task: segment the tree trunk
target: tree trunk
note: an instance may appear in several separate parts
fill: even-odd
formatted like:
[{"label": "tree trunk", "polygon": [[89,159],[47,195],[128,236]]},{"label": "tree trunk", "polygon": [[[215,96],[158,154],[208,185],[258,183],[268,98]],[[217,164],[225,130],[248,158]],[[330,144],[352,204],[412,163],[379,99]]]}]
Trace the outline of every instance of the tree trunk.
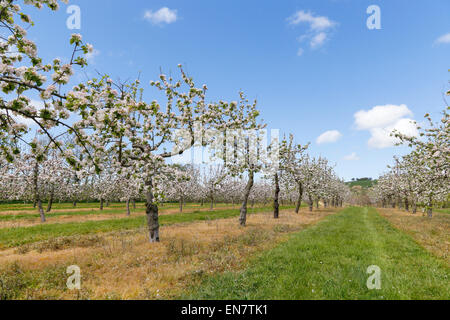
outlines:
[{"label": "tree trunk", "polygon": [[275,187],[274,202],[274,219],[278,219],[279,217],[279,196],[280,190],[278,173],[275,173],[274,179],[275,183]]},{"label": "tree trunk", "polygon": [[102,199],[100,199],[100,210],[104,210],[103,209],[104,200]]},{"label": "tree trunk", "polygon": [[313,209],[313,204],[314,206],[313,200],[310,195],[309,197],[309,211],[311,211],[312,213]]},{"label": "tree trunk", "polygon": [[319,209],[319,200],[316,200],[316,209]]},{"label": "tree trunk", "polygon": [[127,215],[128,216],[132,215],[131,214],[130,209],[130,199],[127,199],[126,201]]},{"label": "tree trunk", "polygon": [[40,218],[42,223],[46,222],[46,219],[43,208],[42,203],[39,197],[38,196],[37,203],[39,210]]},{"label": "tree trunk", "polygon": [[181,214],[183,211],[183,197],[180,197],[179,202],[179,210]]},{"label": "tree trunk", "polygon": [[54,198],[54,188],[53,186],[50,194],[50,197],[48,203],[46,212],[49,213],[51,211]]},{"label": "tree trunk", "polygon": [[405,209],[408,213],[409,211],[409,202],[408,198],[405,198]]},{"label": "tree trunk", "polygon": [[38,188],[38,184],[39,166],[37,161],[36,161],[34,169],[33,183],[34,185],[34,195],[35,199],[34,200],[38,208],[40,216],[41,222],[46,222],[46,219],[44,211],[42,205]]},{"label": "tree trunk", "polygon": [[132,200],[133,208],[134,209],[136,209],[136,200],[134,199]]},{"label": "tree trunk", "polygon": [[159,224],[158,207],[156,203],[154,203],[154,196],[152,190],[153,186],[151,178],[146,181],[147,192],[146,190],[146,211],[147,221],[149,233],[149,240],[151,243],[160,242],[159,233]]},{"label": "tree trunk", "polygon": [[38,163],[36,160],[35,166],[33,172],[33,176],[34,200],[34,207],[35,209],[38,202],[39,197],[38,192],[38,174],[39,166],[38,168]]},{"label": "tree trunk", "polygon": [[212,211],[214,207],[214,198],[212,194],[211,193],[211,197],[210,210]]},{"label": "tree trunk", "polygon": [[77,201],[75,201],[77,200],[73,201],[73,207],[75,208],[77,205]]},{"label": "tree trunk", "polygon": [[299,183],[298,186],[299,190],[298,191],[298,196],[295,212],[296,213],[298,214],[301,207],[301,205],[303,194],[303,188],[302,183]]},{"label": "tree trunk", "polygon": [[432,212],[433,204],[432,198],[430,195],[427,207],[427,214],[428,218],[430,218],[431,220],[432,216]]},{"label": "tree trunk", "polygon": [[417,213],[417,205],[414,201],[412,207],[412,213],[415,214]]},{"label": "tree trunk", "polygon": [[254,174],[253,170],[249,170],[249,179],[244,192],[244,197],[242,206],[240,210],[240,216],[239,221],[241,226],[245,226],[246,225],[247,211],[247,204],[250,193],[254,183]]}]

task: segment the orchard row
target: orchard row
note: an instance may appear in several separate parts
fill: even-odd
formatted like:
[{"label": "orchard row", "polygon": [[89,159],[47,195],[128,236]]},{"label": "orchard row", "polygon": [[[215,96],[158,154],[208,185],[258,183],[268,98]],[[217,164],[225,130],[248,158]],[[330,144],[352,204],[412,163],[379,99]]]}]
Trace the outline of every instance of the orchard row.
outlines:
[{"label": "orchard row", "polygon": [[419,205],[432,219],[433,208],[449,202],[450,192],[450,126],[449,109],[448,104],[442,113],[442,117],[439,122],[434,123],[429,115],[424,116],[429,124],[424,128],[417,125],[420,135],[416,137],[409,137],[398,133],[394,134],[400,139],[402,144],[407,144],[414,150],[403,157],[395,157],[395,165],[389,168],[388,172],[379,179],[378,183],[371,191],[373,202],[377,203],[382,206],[403,207],[415,214]]},{"label": "orchard row", "polygon": [[[16,0],[2,0],[0,4],[1,33],[0,52],[0,86],[5,96],[0,99],[0,186],[2,198],[33,201],[39,209],[43,223],[45,219],[43,200],[48,201],[47,212],[55,200],[76,202],[91,199],[102,201],[122,200],[128,202],[138,199],[145,199],[150,242],[159,242],[159,226],[158,205],[163,201],[178,199],[181,204],[187,199],[195,201],[238,201],[242,203],[239,220],[241,225],[246,225],[248,201],[273,199],[275,218],[279,213],[279,199],[297,198],[297,212],[303,199],[307,200],[311,209],[321,201],[326,205],[341,205],[349,191],[338,178],[325,158],[312,158],[306,154],[307,146],[296,145],[292,136],[282,141],[273,140],[268,147],[260,143],[265,123],[260,119],[256,101],[249,101],[242,91],[236,101],[209,101],[206,96],[208,89],[206,85],[197,86],[180,65],[180,79],[176,80],[164,74],[149,84],[158,91],[157,96],[166,96],[163,103],[153,100],[148,101],[139,80],[128,82],[113,81],[106,73],[82,83],[74,83],[75,68],[84,68],[87,64],[86,55],[93,51],[93,45],[84,42],[81,35],[73,34],[70,39],[72,53],[70,61],[64,62],[57,58],[46,64],[39,55],[37,45],[27,37],[27,30],[34,25],[30,16],[24,13]],[[170,164],[170,159],[191,149],[197,142],[203,147],[213,146],[216,165],[190,166],[178,166]],[[40,8],[46,6],[53,10],[58,10],[58,0],[28,0],[23,3]],[[211,132],[242,132],[234,137],[207,134]],[[277,164],[267,157],[268,153],[277,154]],[[29,97],[39,97],[38,104]]]}]

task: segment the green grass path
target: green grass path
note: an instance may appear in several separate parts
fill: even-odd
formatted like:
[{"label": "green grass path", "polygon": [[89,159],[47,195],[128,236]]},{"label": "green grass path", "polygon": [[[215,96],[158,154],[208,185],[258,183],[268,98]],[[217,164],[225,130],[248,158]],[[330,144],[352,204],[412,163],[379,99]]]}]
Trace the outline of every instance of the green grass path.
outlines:
[{"label": "green grass path", "polygon": [[[445,262],[435,257],[420,246],[409,236],[394,228],[372,208],[347,208],[338,214],[331,216],[314,226],[295,234],[286,242],[252,260],[248,268],[242,272],[221,274],[205,279],[202,285],[185,294],[182,298],[205,299],[450,299],[450,269]],[[381,269],[381,290],[369,290],[366,284],[369,276],[366,272],[370,265],[378,265]]]}]

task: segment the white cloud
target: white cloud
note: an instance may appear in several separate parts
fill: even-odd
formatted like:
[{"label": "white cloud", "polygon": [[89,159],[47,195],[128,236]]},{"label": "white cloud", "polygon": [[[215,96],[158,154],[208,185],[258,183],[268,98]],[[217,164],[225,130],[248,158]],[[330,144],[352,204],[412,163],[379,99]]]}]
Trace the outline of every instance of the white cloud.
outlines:
[{"label": "white cloud", "polygon": [[359,156],[354,152],[344,157],[344,160],[349,161],[356,161],[360,160]]},{"label": "white cloud", "polygon": [[442,36],[437,39],[436,38],[435,44],[446,44],[450,43],[450,33],[449,33],[442,35]]},{"label": "white cloud", "polygon": [[299,48],[297,52],[297,56],[301,56],[304,52],[305,51],[301,48]]},{"label": "white cloud", "polygon": [[332,131],[327,131],[322,134],[317,138],[316,142],[319,144],[329,143],[333,143],[339,140],[342,136],[342,135],[339,131],[335,130],[330,130]]},{"label": "white cloud", "polygon": [[405,118],[407,119],[401,119],[393,125],[383,128],[375,128],[371,130],[371,137],[368,142],[369,147],[379,149],[395,146],[396,143],[400,142],[398,139],[391,135],[394,131],[394,130],[408,136],[417,137],[419,133],[415,124],[414,120]]},{"label": "white cloud", "polygon": [[[309,26],[308,32],[297,38],[299,42],[309,39],[309,44],[311,49],[316,49],[322,46],[329,38],[329,33],[337,24],[337,23],[324,16],[317,16],[310,12],[306,12],[302,10],[300,10],[293,15],[287,19],[290,25],[294,25],[305,24]],[[300,52],[303,53],[303,49],[299,49]],[[296,54],[299,56],[302,54]]]},{"label": "white cloud", "polygon": [[369,110],[368,111],[364,110],[358,111],[354,116],[356,125],[358,130],[367,130],[375,128],[385,127],[391,125],[396,122],[400,119],[407,116],[412,116],[412,113],[405,104],[401,105],[392,105],[376,106]]},{"label": "white cloud", "polygon": [[332,27],[336,24],[328,18],[324,16],[315,16],[310,12],[306,12],[302,10],[301,11],[297,11],[294,15],[288,18],[288,21],[293,25],[297,25],[300,23],[307,23],[310,25],[310,29],[314,31],[319,31],[327,29]]},{"label": "white cloud", "polygon": [[154,24],[168,24],[176,22],[178,17],[177,16],[177,10],[173,10],[166,7],[161,7],[158,11],[154,12],[150,10],[146,11],[144,14],[144,18]]},{"label": "white cloud", "polygon": [[369,110],[361,110],[354,114],[356,128],[359,130],[366,130],[370,132],[371,136],[368,142],[369,147],[380,149],[394,146],[399,140],[391,135],[394,130],[406,135],[417,137],[418,133],[414,120],[410,118],[413,114],[409,108],[403,104],[401,105],[392,105],[376,106]]},{"label": "white cloud", "polygon": [[327,39],[327,35],[325,32],[321,32],[319,33],[313,37],[310,43],[311,48],[316,48],[322,46]]}]

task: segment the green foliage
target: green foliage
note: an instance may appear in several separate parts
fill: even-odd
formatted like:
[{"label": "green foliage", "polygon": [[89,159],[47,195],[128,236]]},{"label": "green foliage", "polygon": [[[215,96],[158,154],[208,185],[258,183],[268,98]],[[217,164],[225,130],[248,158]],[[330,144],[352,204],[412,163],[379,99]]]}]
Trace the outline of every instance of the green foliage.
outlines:
[{"label": "green foliage", "polygon": [[345,183],[350,187],[350,188],[356,186],[360,186],[364,188],[370,188],[377,184],[378,181],[370,178],[359,178],[361,179],[356,179]]}]

